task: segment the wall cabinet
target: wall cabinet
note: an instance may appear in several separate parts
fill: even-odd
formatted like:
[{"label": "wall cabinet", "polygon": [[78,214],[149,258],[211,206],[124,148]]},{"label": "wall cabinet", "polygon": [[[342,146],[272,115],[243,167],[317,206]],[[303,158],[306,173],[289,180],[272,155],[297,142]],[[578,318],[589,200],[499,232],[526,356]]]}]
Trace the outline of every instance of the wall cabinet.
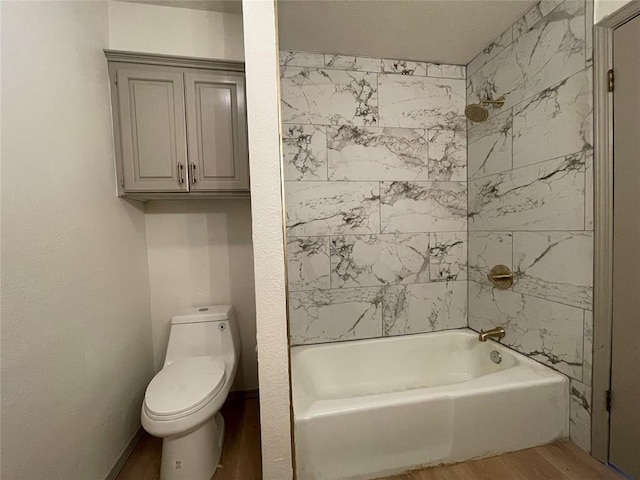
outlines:
[{"label": "wall cabinet", "polygon": [[248,196],[249,185],[244,77],[244,65],[239,62],[228,62],[106,51],[109,67],[117,171],[120,195],[142,199]]}]

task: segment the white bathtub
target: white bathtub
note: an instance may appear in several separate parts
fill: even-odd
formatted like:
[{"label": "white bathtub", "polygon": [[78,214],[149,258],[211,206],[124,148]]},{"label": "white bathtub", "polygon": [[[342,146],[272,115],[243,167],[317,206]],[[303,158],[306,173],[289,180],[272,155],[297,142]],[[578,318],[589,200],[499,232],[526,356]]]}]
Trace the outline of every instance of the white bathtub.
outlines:
[{"label": "white bathtub", "polygon": [[[423,466],[455,462],[513,451],[547,443],[568,436],[569,422],[569,401],[568,378],[493,341],[479,343],[477,333],[465,329],[423,334],[331,344],[293,347],[291,356],[297,474],[299,480],[350,479],[368,479],[398,473]],[[503,356],[500,365],[490,360],[491,350],[496,350]]]}]

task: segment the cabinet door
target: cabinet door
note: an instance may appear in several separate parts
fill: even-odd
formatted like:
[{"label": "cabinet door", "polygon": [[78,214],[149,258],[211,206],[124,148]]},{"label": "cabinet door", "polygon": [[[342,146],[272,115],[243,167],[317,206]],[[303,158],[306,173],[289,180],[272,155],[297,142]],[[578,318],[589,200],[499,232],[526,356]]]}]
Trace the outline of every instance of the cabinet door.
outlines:
[{"label": "cabinet door", "polygon": [[121,142],[121,152],[125,191],[134,192],[150,192],[188,191],[186,179],[186,132],[184,114],[184,92],[183,75],[180,70],[166,67],[142,66],[138,67],[127,66],[116,69]]},{"label": "cabinet door", "polygon": [[195,191],[248,190],[249,186],[244,79],[242,75],[207,72],[190,71],[185,74],[189,167],[190,190]]}]

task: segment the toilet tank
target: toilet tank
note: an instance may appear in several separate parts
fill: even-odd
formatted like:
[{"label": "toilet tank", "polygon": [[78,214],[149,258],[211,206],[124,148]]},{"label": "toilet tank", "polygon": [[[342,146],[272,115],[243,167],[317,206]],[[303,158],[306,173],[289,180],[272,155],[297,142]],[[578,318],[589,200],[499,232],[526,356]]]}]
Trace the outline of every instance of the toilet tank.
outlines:
[{"label": "toilet tank", "polygon": [[195,307],[179,312],[171,318],[171,327],[164,365],[165,366],[179,359],[201,356],[212,356],[224,359],[228,373],[235,373],[240,353],[240,341],[238,328],[233,307],[229,305],[210,305],[212,306]]}]

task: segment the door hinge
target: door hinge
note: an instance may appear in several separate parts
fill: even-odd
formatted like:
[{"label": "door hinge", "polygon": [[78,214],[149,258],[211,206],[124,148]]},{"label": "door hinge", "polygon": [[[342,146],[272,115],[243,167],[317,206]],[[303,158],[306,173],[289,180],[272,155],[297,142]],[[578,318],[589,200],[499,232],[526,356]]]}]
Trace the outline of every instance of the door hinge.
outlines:
[{"label": "door hinge", "polygon": [[605,393],[606,408],[607,412],[611,412],[611,399],[612,395],[611,394],[611,390],[607,390]]},{"label": "door hinge", "polygon": [[121,186],[124,187],[125,185],[125,180],[123,175],[121,178]]},{"label": "door hinge", "polygon": [[613,69],[610,69],[608,72],[608,92],[613,92],[614,90],[614,73]]}]

